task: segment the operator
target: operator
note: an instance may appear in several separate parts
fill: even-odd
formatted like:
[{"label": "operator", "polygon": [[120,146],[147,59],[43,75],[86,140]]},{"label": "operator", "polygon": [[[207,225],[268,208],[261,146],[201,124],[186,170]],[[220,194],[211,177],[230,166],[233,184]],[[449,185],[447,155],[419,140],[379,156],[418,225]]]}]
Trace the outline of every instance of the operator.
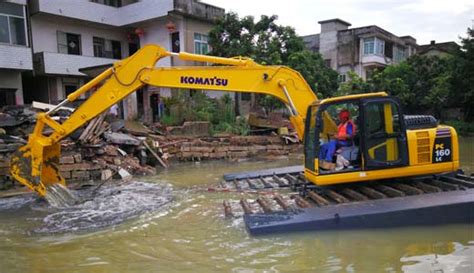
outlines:
[{"label": "operator", "polygon": [[337,149],[341,147],[346,147],[352,145],[352,139],[354,135],[355,131],[355,126],[353,122],[350,117],[350,112],[346,109],[344,109],[339,112],[339,123],[337,132],[329,142],[321,146],[319,158],[322,160],[320,167],[324,169],[334,169],[335,165],[332,161],[333,161],[333,157]]}]

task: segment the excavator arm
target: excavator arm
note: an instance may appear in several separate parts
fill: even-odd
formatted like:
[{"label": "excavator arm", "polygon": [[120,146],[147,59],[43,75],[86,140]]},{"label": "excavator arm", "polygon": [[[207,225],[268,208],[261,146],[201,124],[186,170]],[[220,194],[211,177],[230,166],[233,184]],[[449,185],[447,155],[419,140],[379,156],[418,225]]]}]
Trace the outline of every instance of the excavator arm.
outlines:
[{"label": "excavator arm", "polygon": [[[238,58],[225,58],[192,54],[183,52],[179,53],[172,53],[157,45],[147,45],[131,56],[121,61],[114,63],[114,65],[70,95],[54,108],[45,113],[38,114],[35,129],[29,136],[27,144],[19,149],[12,157],[10,165],[10,172],[15,179],[40,195],[45,196],[48,186],[58,183],[66,184],[59,171],[60,141],[95,117],[140,88],[146,85],[161,87],[238,92],[248,92],[272,95],[286,104],[291,115],[290,119],[301,139],[304,132],[304,120],[308,105],[317,99],[310,87],[299,73],[287,67],[281,66],[265,66],[257,64],[252,59]],[[83,103],[61,124],[51,118],[51,114],[68,102],[74,101],[82,95],[92,89],[96,89],[87,100]],[[155,67],[156,63],[161,59],[173,56],[186,61],[205,62],[215,64],[211,66]],[[45,135],[43,130],[47,127],[51,128],[53,132],[49,135]]]}]

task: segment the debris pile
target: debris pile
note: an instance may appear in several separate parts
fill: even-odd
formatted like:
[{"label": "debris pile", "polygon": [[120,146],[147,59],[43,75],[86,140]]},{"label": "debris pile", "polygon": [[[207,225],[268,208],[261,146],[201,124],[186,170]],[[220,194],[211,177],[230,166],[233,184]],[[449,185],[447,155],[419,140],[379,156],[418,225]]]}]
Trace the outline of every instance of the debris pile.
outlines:
[{"label": "debris pile", "polygon": [[279,156],[287,156],[292,153],[297,153],[301,146],[297,145],[288,145],[282,137],[277,135],[265,136],[261,135],[251,136],[244,136],[222,135],[223,136],[205,137],[169,136],[153,136],[157,143],[156,147],[170,160],[187,161],[195,161],[219,159],[229,159],[233,160],[250,157],[269,158],[273,158]]},{"label": "debris pile", "polygon": [[[266,157],[285,156],[298,150],[300,145],[289,145],[295,141],[288,141],[288,136],[283,137],[276,134],[261,136],[239,136],[229,135],[209,136],[209,122],[186,122],[183,126],[166,128],[159,125],[148,127],[139,122],[121,120],[107,113],[103,113],[75,132],[61,142],[62,151],[60,161],[60,173],[68,181],[93,181],[107,180],[113,177],[120,177],[119,173],[122,169],[133,175],[155,175],[157,167],[168,167],[170,161],[193,161],[223,159],[229,159],[234,160],[249,157]],[[7,187],[13,183],[8,179],[10,154],[26,143],[27,137],[33,130],[36,120],[36,113],[40,111],[47,111],[52,105],[36,102],[30,107],[25,106],[5,107],[0,110],[0,189]],[[54,114],[53,118],[61,123],[73,112],[74,108],[64,107]]]}]

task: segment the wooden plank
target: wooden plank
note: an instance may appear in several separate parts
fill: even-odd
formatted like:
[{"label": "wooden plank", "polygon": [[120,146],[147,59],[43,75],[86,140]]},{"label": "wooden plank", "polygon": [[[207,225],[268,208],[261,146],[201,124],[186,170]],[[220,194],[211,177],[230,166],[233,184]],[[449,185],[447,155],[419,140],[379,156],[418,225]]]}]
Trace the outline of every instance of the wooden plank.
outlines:
[{"label": "wooden plank", "polygon": [[[456,184],[444,182],[443,181],[434,179],[435,180],[431,180],[429,183],[446,190],[458,190],[463,186]],[[464,187],[463,188],[464,190]]]},{"label": "wooden plank", "polygon": [[256,199],[257,202],[262,208],[265,213],[269,213],[273,212],[273,208],[272,210],[269,200],[266,197],[262,196]]},{"label": "wooden plank", "polygon": [[378,190],[382,192],[388,196],[391,197],[402,197],[407,195],[405,193],[401,191],[385,185],[375,185],[374,187]]},{"label": "wooden plank", "polygon": [[330,204],[330,202],[326,199],[320,195],[313,191],[308,191],[308,197],[314,201],[319,206],[325,206]]},{"label": "wooden plank", "polygon": [[274,196],[274,199],[277,203],[278,204],[284,209],[282,210],[287,210],[291,209],[291,206],[285,201],[281,195],[278,194]]},{"label": "wooden plank", "polygon": [[234,216],[233,212],[232,211],[232,207],[231,207],[229,202],[228,200],[224,200],[223,202],[224,212],[226,218],[233,218]]},{"label": "wooden plank", "polygon": [[289,186],[287,182],[286,183],[283,179],[276,175],[273,175],[273,179],[279,186],[280,187],[287,187]]},{"label": "wooden plank", "polygon": [[247,178],[247,179],[244,180],[247,182],[247,183],[250,189],[257,189],[261,188],[257,186],[254,182]]},{"label": "wooden plank", "polygon": [[324,192],[327,195],[336,201],[336,202],[341,203],[346,203],[350,201],[347,198],[340,194],[332,190],[328,190]]},{"label": "wooden plank", "polygon": [[164,168],[168,168],[167,164],[164,162],[148,144],[146,141],[143,141],[144,146],[148,149],[153,156],[157,159]]},{"label": "wooden plank", "polygon": [[417,195],[425,193],[421,190],[417,188],[410,185],[408,185],[404,183],[398,183],[394,182],[396,183],[390,183],[390,187],[391,186],[404,192],[408,194],[409,195]]},{"label": "wooden plank", "polygon": [[245,214],[253,214],[253,211],[251,207],[247,201],[248,200],[242,199],[241,198],[240,203],[241,205]]},{"label": "wooden plank", "polygon": [[373,199],[383,199],[387,197],[386,195],[372,188],[364,186],[361,186],[357,188],[359,190],[364,194],[368,196]]},{"label": "wooden plank", "polygon": [[439,188],[435,186],[426,184],[427,183],[421,182],[415,182],[414,185],[419,188],[423,190],[424,192],[431,193],[441,192],[442,190]]},{"label": "wooden plank", "polygon": [[302,198],[301,196],[297,195],[292,195],[291,197],[299,207],[303,208],[307,208],[311,207],[310,203]]},{"label": "wooden plank", "polygon": [[263,177],[259,177],[259,181],[264,185],[264,188],[274,188],[273,185],[266,181]]},{"label": "wooden plank", "polygon": [[342,193],[343,193],[351,198],[356,200],[357,201],[365,201],[370,199],[366,196],[352,189],[348,188],[344,188],[342,191]]}]

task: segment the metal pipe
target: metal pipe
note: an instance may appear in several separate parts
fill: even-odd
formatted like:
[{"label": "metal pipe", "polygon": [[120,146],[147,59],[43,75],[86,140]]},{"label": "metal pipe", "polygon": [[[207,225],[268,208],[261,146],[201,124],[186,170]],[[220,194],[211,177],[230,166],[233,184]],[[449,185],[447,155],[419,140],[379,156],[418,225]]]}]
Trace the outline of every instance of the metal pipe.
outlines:
[{"label": "metal pipe", "polygon": [[47,112],[46,111],[46,115],[49,115],[55,113],[59,108],[63,106],[68,102],[70,101],[67,98],[61,102]]},{"label": "metal pipe", "polygon": [[[180,59],[187,61],[209,62],[212,63],[229,65],[242,66],[253,64],[255,63],[250,59],[237,59],[218,57],[203,55],[187,53],[188,52],[180,52],[178,56],[179,56]],[[171,54],[175,57],[177,55]]]},{"label": "metal pipe", "polygon": [[291,112],[292,115],[294,116],[298,115],[298,113],[292,100],[285,85],[283,84],[281,84],[281,86],[286,97],[289,103],[290,107],[292,111]]}]

